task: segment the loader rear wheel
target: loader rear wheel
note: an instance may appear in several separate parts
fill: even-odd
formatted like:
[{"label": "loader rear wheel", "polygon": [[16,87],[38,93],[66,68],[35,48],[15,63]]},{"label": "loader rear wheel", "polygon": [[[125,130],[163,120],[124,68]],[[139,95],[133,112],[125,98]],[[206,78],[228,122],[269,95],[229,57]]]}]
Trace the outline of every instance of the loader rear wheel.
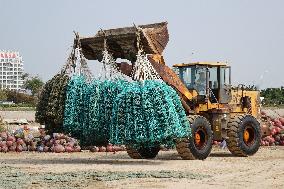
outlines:
[{"label": "loader rear wheel", "polygon": [[212,142],[213,138],[212,133],[211,126],[207,119],[205,117],[196,115],[194,116],[188,116],[188,121],[189,119],[191,129],[192,137],[180,139],[177,140],[176,147],[177,151],[182,158],[182,159],[189,160],[199,159],[202,160],[207,158],[211,151],[212,147]]},{"label": "loader rear wheel", "polygon": [[258,150],[260,146],[261,135],[260,126],[259,122],[253,116],[249,115],[238,115],[230,119],[228,125],[228,129],[227,133],[228,139],[226,140],[229,151],[236,156],[247,156],[255,154]]},{"label": "loader rear wheel", "polygon": [[134,148],[127,147],[126,149],[127,153],[128,154],[130,158],[135,159],[142,159],[142,157],[138,151]]},{"label": "loader rear wheel", "polygon": [[127,152],[129,156],[133,159],[154,159],[157,155],[160,150],[160,147],[159,146],[155,147],[141,147],[137,149],[132,147],[127,146],[129,147],[127,147]]}]

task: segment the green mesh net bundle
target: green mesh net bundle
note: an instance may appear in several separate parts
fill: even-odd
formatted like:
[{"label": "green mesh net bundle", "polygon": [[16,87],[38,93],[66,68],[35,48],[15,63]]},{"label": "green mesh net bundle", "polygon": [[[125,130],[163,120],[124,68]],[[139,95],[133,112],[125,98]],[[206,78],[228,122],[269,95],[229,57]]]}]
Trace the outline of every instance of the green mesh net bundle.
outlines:
[{"label": "green mesh net bundle", "polygon": [[51,79],[46,83],[43,89],[39,98],[39,101],[36,108],[36,115],[35,113],[36,121],[41,124],[45,124],[46,125],[46,129],[49,133],[56,132],[61,132],[64,130],[62,129],[64,114],[64,110],[66,94],[66,87],[68,83],[70,77],[63,72],[62,72],[58,74],[57,74]]},{"label": "green mesh net bundle", "polygon": [[86,82],[86,80],[84,76],[73,76],[70,80],[67,87],[66,92],[65,106],[64,119],[63,128],[65,133],[71,134],[71,136],[76,138],[82,140],[84,136],[83,134],[85,122],[85,115],[84,113],[89,110],[85,110],[84,95],[87,87]]},{"label": "green mesh net bundle", "polygon": [[122,91],[123,85],[127,83],[122,80],[118,80],[114,81],[108,80],[104,81],[98,80],[94,80],[90,82],[86,82],[85,76],[78,76],[74,75],[71,79],[67,87],[67,95],[66,99],[64,123],[63,125],[65,133],[70,133],[74,137],[80,139],[81,144],[86,146],[91,145],[103,145],[109,143],[110,131],[110,127],[112,114],[113,104],[117,95]]},{"label": "green mesh net bundle", "polygon": [[152,80],[147,80],[140,82],[132,82],[117,96],[113,110],[111,129],[111,142],[117,144],[156,146],[158,144],[168,144],[172,142],[174,138],[188,137],[190,134],[190,128],[184,111],[178,96],[176,92],[169,86],[163,82]]},{"label": "green mesh net bundle", "polygon": [[[89,113],[89,119],[87,120],[88,124],[88,130],[84,131],[91,131],[92,135],[91,137],[96,144],[104,144],[108,143],[111,134],[110,131],[111,121],[114,103],[116,98],[123,89],[129,83],[124,80],[107,80],[103,81],[93,80],[95,84],[91,84],[89,91],[89,99],[90,103],[88,103]],[[86,103],[88,100],[86,98]]]},{"label": "green mesh net bundle", "polygon": [[123,80],[104,80],[106,81],[94,80],[88,84],[83,76],[73,76],[68,85],[65,109],[64,126],[64,130],[80,140],[81,144],[86,146],[91,145],[104,145],[110,142],[114,144],[139,145],[149,146],[160,144],[166,144],[173,141],[174,138],[185,137],[189,136],[190,132],[189,125],[184,111],[178,96],[174,90],[163,82],[151,80],[136,82],[130,82]]}]

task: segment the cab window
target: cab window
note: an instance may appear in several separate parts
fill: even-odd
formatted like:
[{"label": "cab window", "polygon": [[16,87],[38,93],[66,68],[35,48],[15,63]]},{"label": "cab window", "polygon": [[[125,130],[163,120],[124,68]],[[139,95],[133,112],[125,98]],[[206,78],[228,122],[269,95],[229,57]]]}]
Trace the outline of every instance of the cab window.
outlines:
[{"label": "cab window", "polygon": [[218,86],[218,72],[217,67],[211,67],[213,68],[209,68],[209,88],[212,89],[216,89],[220,88]]},{"label": "cab window", "polygon": [[198,66],[196,70],[196,75],[195,80],[194,87],[200,96],[201,95],[206,95],[206,67],[204,67]]},{"label": "cab window", "polygon": [[225,85],[230,85],[231,83],[230,72],[230,68],[228,67],[222,67],[224,68],[220,68],[220,84],[222,89]]},{"label": "cab window", "polygon": [[195,72],[195,68],[193,67],[182,67],[184,68],[179,68],[179,76],[182,81],[186,86],[189,89],[193,89],[194,87]]}]

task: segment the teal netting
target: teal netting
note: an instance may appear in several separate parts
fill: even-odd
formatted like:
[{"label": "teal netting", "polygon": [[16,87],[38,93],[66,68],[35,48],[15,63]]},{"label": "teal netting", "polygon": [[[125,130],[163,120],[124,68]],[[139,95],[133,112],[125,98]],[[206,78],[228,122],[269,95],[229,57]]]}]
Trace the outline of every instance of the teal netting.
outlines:
[{"label": "teal netting", "polygon": [[89,118],[84,122],[88,123],[88,127],[84,129],[86,134],[90,134],[93,139],[92,143],[100,144],[104,144],[108,142],[110,138],[110,130],[113,107],[115,100],[119,93],[123,90],[124,86],[128,86],[128,82],[121,80],[116,80],[112,81],[108,80],[104,81],[100,81],[94,80],[89,87],[89,97],[85,99],[87,103],[89,99],[89,104],[86,104],[89,110]]},{"label": "teal netting", "polygon": [[190,136],[190,128],[184,111],[178,96],[174,89],[162,82],[149,80],[138,82],[129,82],[122,80],[109,80],[103,81],[97,80],[87,83],[83,76],[73,76],[69,82],[67,88],[67,95],[65,104],[64,130],[80,140],[82,145],[100,145],[110,142],[114,144],[141,145],[150,145],[165,144],[171,142],[175,138]]},{"label": "teal netting", "polygon": [[86,117],[84,113],[88,111],[87,107],[85,107],[84,94],[86,94],[87,89],[87,85],[86,80],[84,76],[78,76],[74,75],[70,80],[67,87],[66,92],[65,106],[64,117],[63,128],[65,133],[69,133],[74,137],[79,139],[83,141],[84,136],[83,134]]},{"label": "teal netting", "polygon": [[163,82],[149,80],[139,82],[132,82],[117,96],[113,110],[111,129],[111,142],[118,144],[135,144],[140,145],[145,144],[149,145],[166,144],[172,141],[176,138],[186,137],[190,135],[189,122],[188,122],[184,111],[176,91]]}]

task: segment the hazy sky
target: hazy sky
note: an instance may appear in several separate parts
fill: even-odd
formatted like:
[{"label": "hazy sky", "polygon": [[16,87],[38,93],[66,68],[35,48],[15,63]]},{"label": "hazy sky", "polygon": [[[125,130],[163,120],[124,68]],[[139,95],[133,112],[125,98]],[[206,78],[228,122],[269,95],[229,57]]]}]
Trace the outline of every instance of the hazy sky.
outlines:
[{"label": "hazy sky", "polygon": [[[169,66],[178,63],[197,61],[228,61],[232,67],[232,79],[234,83],[256,84],[263,88],[284,86],[284,0],[278,0],[199,0],[170,1],[162,0],[143,0],[139,1],[129,0],[98,1],[92,0],[50,0],[46,1],[34,0],[0,0],[0,49],[13,50],[19,50],[24,59],[24,67],[26,72],[33,74],[39,74],[45,81],[59,71],[67,56],[68,49],[73,41],[73,30],[77,31],[83,36],[92,36],[101,28],[105,29],[128,26],[158,22],[167,21],[170,36],[170,40],[164,52],[165,61]],[[98,69],[92,61],[91,69]]]}]

